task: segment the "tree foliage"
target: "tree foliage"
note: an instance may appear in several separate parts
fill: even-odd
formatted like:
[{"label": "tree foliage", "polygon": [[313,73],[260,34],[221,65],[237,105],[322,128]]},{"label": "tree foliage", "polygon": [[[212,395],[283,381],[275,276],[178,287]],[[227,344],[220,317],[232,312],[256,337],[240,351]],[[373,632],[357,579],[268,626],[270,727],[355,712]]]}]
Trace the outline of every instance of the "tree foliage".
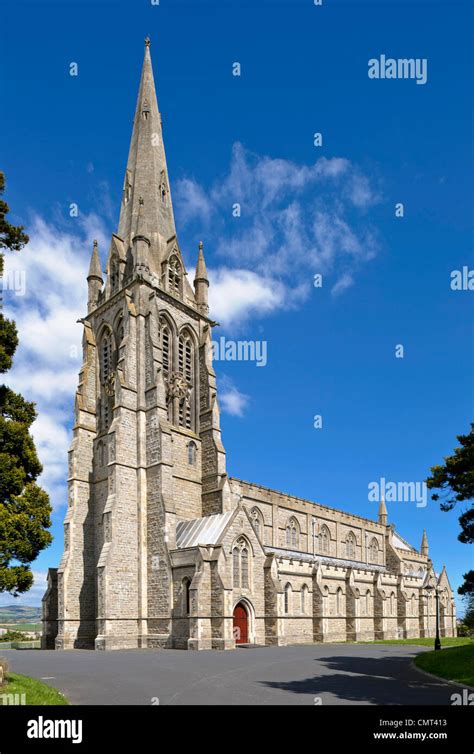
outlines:
[{"label": "tree foliage", "polygon": [[0,249],[8,249],[14,251],[19,251],[28,243],[29,238],[24,232],[24,226],[15,226],[9,223],[5,216],[9,213],[9,207],[2,197],[5,189],[5,174],[0,170]]},{"label": "tree foliage", "polygon": [[[37,556],[53,540],[49,532],[51,508],[48,495],[36,482],[42,470],[29,429],[37,416],[34,403],[29,402],[3,384],[0,388],[0,592],[8,592],[15,596],[28,590],[34,581],[30,566]],[[15,323],[0,316],[0,373],[4,373],[11,367],[18,340]],[[0,198],[0,248],[18,251],[29,241],[22,227],[11,226],[4,217],[9,211],[8,205]],[[4,175],[0,171],[0,197],[4,189]],[[0,252],[1,268],[3,272],[3,252]]]},{"label": "tree foliage", "polygon": [[[442,511],[450,511],[459,503],[470,501],[474,501],[474,426],[472,422],[470,434],[460,435],[456,438],[460,445],[454,449],[453,454],[444,458],[444,465],[436,465],[431,468],[431,476],[427,478],[426,483],[429,489],[441,490],[432,494],[432,499],[441,501],[440,506]],[[461,529],[458,540],[469,545],[474,542],[474,510],[472,506],[463,512],[459,518]],[[458,590],[460,594],[467,594],[474,591],[474,570],[464,575],[465,582]]]}]

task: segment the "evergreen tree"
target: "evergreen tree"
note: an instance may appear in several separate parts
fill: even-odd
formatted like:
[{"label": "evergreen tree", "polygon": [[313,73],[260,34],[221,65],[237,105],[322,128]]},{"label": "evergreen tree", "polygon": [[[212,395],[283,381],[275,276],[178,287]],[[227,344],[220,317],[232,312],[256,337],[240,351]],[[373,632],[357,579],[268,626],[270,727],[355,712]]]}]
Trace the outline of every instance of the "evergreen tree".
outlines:
[{"label": "evergreen tree", "polygon": [[[52,537],[48,530],[51,525],[50,515],[51,509],[48,494],[35,482],[42,470],[29,429],[37,416],[34,403],[29,402],[3,384],[0,388],[0,593],[7,592],[15,596],[28,590],[34,581],[30,566],[41,550],[50,544]],[[2,197],[5,185],[4,173],[0,172],[0,250],[20,251],[29,240],[22,226],[13,226],[5,219],[10,209]],[[12,367],[12,361],[18,342],[18,338],[15,323],[0,314],[0,374],[5,372]],[[3,251],[0,251],[0,275],[3,275],[4,261]]]},{"label": "evergreen tree", "polygon": [[[457,436],[460,446],[455,448],[454,453],[444,459],[444,464],[431,467],[431,475],[426,481],[428,488],[441,490],[442,494],[434,493],[431,498],[436,501],[442,499],[440,506],[442,511],[451,511],[458,502],[474,501],[474,424],[471,424],[471,430],[469,434]],[[472,544],[474,540],[474,509],[471,503],[471,507],[464,511],[459,518],[461,529],[458,539],[465,544]],[[467,594],[474,591],[474,569],[464,575],[464,584],[457,590],[461,594]]]}]

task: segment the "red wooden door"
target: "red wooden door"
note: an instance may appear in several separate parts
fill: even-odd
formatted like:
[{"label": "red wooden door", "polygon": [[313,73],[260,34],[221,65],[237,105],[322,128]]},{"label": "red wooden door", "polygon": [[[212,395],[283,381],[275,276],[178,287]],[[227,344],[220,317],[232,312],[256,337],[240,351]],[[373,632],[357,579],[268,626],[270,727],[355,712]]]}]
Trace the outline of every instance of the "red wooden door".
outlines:
[{"label": "red wooden door", "polygon": [[246,611],[242,604],[238,604],[234,609],[233,618],[233,633],[236,644],[243,644],[248,643],[248,616]]}]

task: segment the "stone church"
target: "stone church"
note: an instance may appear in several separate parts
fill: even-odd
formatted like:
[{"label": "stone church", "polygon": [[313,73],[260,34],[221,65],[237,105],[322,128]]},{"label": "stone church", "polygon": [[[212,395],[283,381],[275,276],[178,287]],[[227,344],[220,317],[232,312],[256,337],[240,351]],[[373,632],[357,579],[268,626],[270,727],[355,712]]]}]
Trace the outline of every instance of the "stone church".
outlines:
[{"label": "stone church", "polygon": [[218,394],[211,347],[214,324],[208,309],[208,279],[202,244],[199,248],[193,286],[188,279],[176,230],[159,112],[147,39],[121,204],[118,232],[112,235],[104,279],[96,242],[93,247],[88,278],[88,313],[83,317],[83,360],[75,402],[75,418],[68,473],[68,506],[64,524],[64,552],[58,569],[50,569],[43,606],[44,648],[146,648],[231,649],[240,644],[277,645],[435,635],[437,590],[441,636],[455,633],[454,597],[445,569],[435,574],[424,532],[420,550],[407,543],[388,521],[385,503],[382,499],[376,521],[331,508],[228,476],[220,425]]}]

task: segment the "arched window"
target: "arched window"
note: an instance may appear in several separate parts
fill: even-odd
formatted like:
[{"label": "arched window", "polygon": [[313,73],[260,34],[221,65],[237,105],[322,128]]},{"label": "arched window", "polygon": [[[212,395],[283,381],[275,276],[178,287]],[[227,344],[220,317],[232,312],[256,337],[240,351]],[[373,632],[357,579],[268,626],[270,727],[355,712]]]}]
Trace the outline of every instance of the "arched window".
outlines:
[{"label": "arched window", "polygon": [[284,611],[287,615],[290,611],[291,609],[292,588],[290,583],[287,583],[284,590]]},{"label": "arched window", "polygon": [[262,515],[260,511],[257,507],[253,507],[250,513],[250,516],[253,528],[256,534],[262,542],[263,541],[264,529],[263,523],[263,519]]},{"label": "arched window", "polygon": [[121,344],[124,338],[124,326],[123,317],[120,317],[116,329],[116,341],[118,346]]},{"label": "arched window", "polygon": [[395,615],[395,594],[393,591],[390,596],[390,615],[393,616]]},{"label": "arched window", "polygon": [[302,587],[301,592],[301,611],[303,614],[306,613],[306,607],[308,600],[309,599],[307,599],[309,591],[308,587],[305,583]]},{"label": "arched window", "polygon": [[365,597],[365,611],[367,616],[370,616],[372,612],[371,607],[371,595],[370,590],[367,590]]},{"label": "arched window", "polygon": [[182,268],[177,256],[173,255],[169,260],[168,269],[168,287],[169,291],[177,295],[181,295],[182,291]]},{"label": "arched window", "polygon": [[286,529],[286,543],[287,547],[291,547],[294,549],[298,549],[299,545],[299,529],[297,521],[293,518],[291,518],[288,523]]},{"label": "arched window", "polygon": [[343,591],[341,587],[340,586],[337,590],[336,595],[336,611],[339,616],[343,615],[344,613],[343,595]]},{"label": "arched window", "polygon": [[187,577],[182,580],[182,602],[183,612],[186,616],[190,614],[190,591],[191,579]]},{"label": "arched window", "polygon": [[234,588],[239,588],[248,589],[250,584],[250,555],[247,541],[244,537],[240,537],[237,541],[232,550],[233,566],[233,584]]},{"label": "arched window", "polygon": [[377,540],[374,537],[369,544],[369,563],[374,564],[378,564],[379,560],[379,549]]},{"label": "arched window", "polygon": [[179,425],[191,429],[193,428],[193,402],[192,398],[193,376],[193,343],[190,334],[185,332],[179,336],[178,343],[178,370],[180,374],[185,380],[188,387],[187,395],[181,398],[179,402]]},{"label": "arched window", "polygon": [[101,379],[104,384],[107,379],[112,371],[112,348],[111,335],[109,331],[106,331],[102,337],[100,353],[101,359]]},{"label": "arched window", "polygon": [[110,331],[106,330],[103,335],[100,344],[99,354],[100,360],[100,378],[102,386],[101,407],[101,418],[102,430],[107,431],[110,425],[113,402],[108,383],[113,371],[113,363],[112,340]]},{"label": "arched window", "polygon": [[[172,342],[170,326],[164,317],[160,317],[159,322],[159,333],[162,361],[163,379],[164,377],[165,384],[168,384],[172,366]],[[171,395],[168,392],[167,397],[167,413],[168,421],[173,422],[173,404]]]},{"label": "arched window", "polygon": [[119,268],[118,261],[114,258],[112,258],[110,266],[110,286],[111,294],[118,290],[119,286]]},{"label": "arched window", "polygon": [[320,553],[328,555],[330,551],[330,533],[328,528],[325,524],[321,528],[319,536],[319,547]]},{"label": "arched window", "polygon": [[196,465],[196,457],[197,447],[195,442],[194,441],[190,441],[188,445],[188,464],[194,466]]},{"label": "arched window", "polygon": [[233,586],[237,588],[240,587],[240,552],[238,547],[234,547],[232,555],[233,555]]},{"label": "arched window", "polygon": [[242,588],[249,589],[249,557],[248,550],[245,546],[241,551],[241,584]]},{"label": "arched window", "polygon": [[356,540],[355,536],[353,532],[349,532],[346,539],[346,559],[355,559],[356,555]]},{"label": "arched window", "polygon": [[329,615],[329,587],[325,586],[323,590],[323,615]]},{"label": "arched window", "polygon": [[414,594],[413,593],[411,600],[411,610],[412,616],[416,616],[417,615],[417,611],[416,598]]}]

